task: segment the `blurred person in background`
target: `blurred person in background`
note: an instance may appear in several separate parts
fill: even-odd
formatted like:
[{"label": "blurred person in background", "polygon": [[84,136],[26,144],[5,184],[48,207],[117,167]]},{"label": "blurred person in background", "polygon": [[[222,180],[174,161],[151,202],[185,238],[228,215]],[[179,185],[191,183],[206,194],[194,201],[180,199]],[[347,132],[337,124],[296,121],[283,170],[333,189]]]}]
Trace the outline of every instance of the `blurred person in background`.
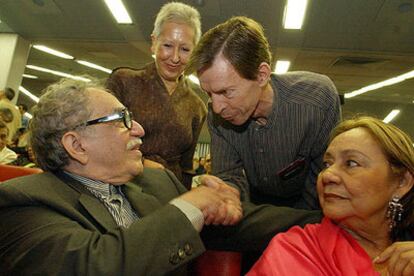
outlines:
[{"label": "blurred person in background", "polygon": [[206,108],[204,103],[193,90],[200,89],[182,74],[191,53],[201,36],[201,26],[199,12],[192,7],[182,3],[172,2],[164,5],[157,15],[151,37],[152,43],[151,50],[155,57],[155,61],[140,69],[124,68],[116,68],[107,81],[106,87],[114,92],[120,101],[141,121],[146,132],[143,145],[141,149],[144,157],[144,166],[155,168],[169,168],[189,189],[191,182],[191,177],[186,177],[186,172],[193,171],[192,162],[197,142],[201,129],[206,117]]},{"label": "blurred person in background", "polygon": [[0,121],[0,164],[9,164],[17,159],[17,155],[14,151],[10,150],[7,146],[8,138],[8,134],[9,132],[6,123],[4,123],[1,119]]},{"label": "blurred person in background", "polygon": [[21,126],[21,116],[17,106],[15,104],[11,103],[15,96],[15,91],[11,88],[7,87],[3,90],[0,90],[0,109],[7,108],[12,112],[13,116],[12,121],[10,122],[6,122],[9,131],[8,138],[8,142],[10,143],[16,132]]},{"label": "blurred person in background", "polygon": [[29,118],[23,115],[28,111],[28,109],[27,105],[23,104],[19,104],[18,106],[21,116],[21,127],[23,128],[27,128],[29,123]]}]

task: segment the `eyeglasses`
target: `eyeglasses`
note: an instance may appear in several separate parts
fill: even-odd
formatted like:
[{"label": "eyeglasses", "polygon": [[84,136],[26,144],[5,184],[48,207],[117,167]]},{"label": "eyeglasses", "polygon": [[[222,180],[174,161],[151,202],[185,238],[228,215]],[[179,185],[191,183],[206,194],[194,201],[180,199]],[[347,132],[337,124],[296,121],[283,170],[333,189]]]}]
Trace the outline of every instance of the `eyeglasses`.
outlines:
[{"label": "eyeglasses", "polygon": [[92,120],[86,122],[84,125],[88,126],[91,125],[102,123],[122,120],[124,124],[127,129],[131,129],[132,127],[132,123],[133,117],[132,112],[128,111],[127,107],[121,111],[107,116],[106,116]]}]

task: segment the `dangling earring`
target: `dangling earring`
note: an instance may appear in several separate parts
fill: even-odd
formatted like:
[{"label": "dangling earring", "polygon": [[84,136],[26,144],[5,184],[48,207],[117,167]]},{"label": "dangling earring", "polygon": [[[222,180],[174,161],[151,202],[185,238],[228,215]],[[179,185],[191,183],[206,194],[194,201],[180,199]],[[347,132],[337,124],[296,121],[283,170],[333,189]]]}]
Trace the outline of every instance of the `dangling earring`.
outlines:
[{"label": "dangling earring", "polygon": [[401,220],[402,218],[403,209],[403,205],[400,202],[400,197],[397,195],[396,195],[392,197],[392,198],[389,202],[389,203],[386,217],[391,220],[390,221],[389,227],[391,231]]}]

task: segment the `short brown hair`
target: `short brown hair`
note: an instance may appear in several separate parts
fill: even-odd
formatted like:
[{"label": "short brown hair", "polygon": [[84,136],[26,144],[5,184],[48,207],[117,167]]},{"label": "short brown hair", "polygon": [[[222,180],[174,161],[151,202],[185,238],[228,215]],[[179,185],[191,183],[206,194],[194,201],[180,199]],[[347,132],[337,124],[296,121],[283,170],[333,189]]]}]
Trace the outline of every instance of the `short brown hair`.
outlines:
[{"label": "short brown hair", "polygon": [[263,27],[257,22],[252,19],[241,16],[233,17],[225,22],[216,26],[205,33],[194,50],[186,67],[185,74],[189,75],[195,72],[199,73],[200,71],[208,69],[212,64],[216,56],[221,53],[232,65],[241,76],[246,79],[253,80],[257,78],[259,65],[264,62],[271,64],[271,54],[269,44],[264,34]]},{"label": "short brown hair", "polygon": [[[398,175],[401,175],[408,171],[414,178],[414,148],[412,139],[404,132],[392,124],[387,124],[380,120],[369,116],[361,116],[341,122],[332,132],[330,142],[339,135],[354,128],[363,128],[368,131],[371,135],[379,144],[387,159],[391,166],[393,172]],[[393,228],[391,235],[392,240],[404,240],[404,233],[414,230],[414,190],[413,188],[402,198],[401,202],[404,206],[404,210],[401,223],[398,223],[396,227]]]}]

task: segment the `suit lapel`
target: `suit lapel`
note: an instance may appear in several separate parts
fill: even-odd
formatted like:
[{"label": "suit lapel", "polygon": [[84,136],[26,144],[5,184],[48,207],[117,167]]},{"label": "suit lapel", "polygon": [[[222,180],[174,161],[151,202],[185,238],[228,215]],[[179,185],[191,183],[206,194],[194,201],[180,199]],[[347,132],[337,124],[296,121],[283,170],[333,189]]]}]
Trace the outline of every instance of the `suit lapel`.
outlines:
[{"label": "suit lapel", "polygon": [[151,195],[143,192],[141,187],[136,184],[128,183],[122,187],[123,194],[125,194],[134,210],[135,210],[140,218],[149,214],[162,206],[158,199]]},{"label": "suit lapel", "polygon": [[80,194],[78,200],[85,210],[92,216],[94,220],[100,224],[100,226],[107,230],[112,229],[117,226],[115,221],[108,210],[102,202],[97,198],[81,183],[69,176],[62,172],[57,172],[56,176],[69,186],[76,190]]}]

